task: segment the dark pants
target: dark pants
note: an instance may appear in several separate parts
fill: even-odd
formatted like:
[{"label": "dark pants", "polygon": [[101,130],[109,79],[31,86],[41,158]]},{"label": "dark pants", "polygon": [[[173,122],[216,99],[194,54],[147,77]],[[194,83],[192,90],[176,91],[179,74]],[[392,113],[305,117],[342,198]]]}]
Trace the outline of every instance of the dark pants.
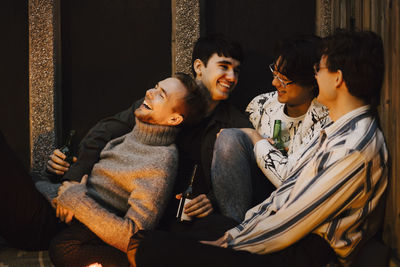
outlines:
[{"label": "dark pants", "polygon": [[0,192],[0,212],[1,216],[0,225],[0,235],[11,245],[20,249],[33,250],[40,250],[47,249],[52,237],[65,226],[59,222],[56,217],[53,209],[49,203],[39,192],[35,187],[31,177],[17,157],[6,142],[0,131],[0,177],[1,181]]},{"label": "dark pants", "polygon": [[315,234],[311,234],[294,244],[278,252],[270,254],[264,255],[253,254],[249,252],[230,249],[206,245],[199,243],[197,238],[177,233],[157,232],[152,232],[147,234],[137,250],[136,261],[138,267],[156,267],[161,266],[165,267],[172,266],[177,267],[182,266],[201,267],[205,266],[210,267],[222,267],[265,266],[294,267],[298,266],[311,267],[324,266],[328,263],[335,260],[335,254],[326,241]]},{"label": "dark pants", "polygon": [[224,216],[220,214],[213,213],[203,218],[196,218],[191,222],[185,223],[174,221],[167,230],[167,232],[173,233],[194,239],[199,240],[216,240],[221,236],[228,230],[234,227],[238,224],[236,221],[231,218]]},{"label": "dark pants", "polygon": [[74,221],[74,223],[58,234],[53,240],[50,246],[49,253],[51,259],[54,265],[58,267],[79,267],[87,266],[94,263],[99,263],[104,267],[120,267],[129,266],[129,262],[125,253],[105,243],[99,238],[89,229],[81,223]]}]

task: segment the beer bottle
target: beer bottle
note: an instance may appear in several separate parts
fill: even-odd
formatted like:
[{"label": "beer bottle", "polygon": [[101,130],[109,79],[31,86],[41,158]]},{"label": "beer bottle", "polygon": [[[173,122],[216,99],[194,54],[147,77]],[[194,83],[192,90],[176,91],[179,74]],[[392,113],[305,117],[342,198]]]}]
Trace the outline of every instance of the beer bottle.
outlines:
[{"label": "beer bottle", "polygon": [[192,198],[193,200],[193,183],[197,168],[197,165],[195,165],[192,174],[191,179],[189,185],[185,191],[182,195],[180,200],[176,217],[179,222],[187,221],[191,221],[193,219],[192,218],[184,213],[184,207]]},{"label": "beer bottle", "polygon": [[66,139],[66,141],[64,145],[59,149],[66,157],[64,160],[70,164],[74,163],[73,162],[73,156],[71,144],[72,144],[72,139],[76,132],[75,130],[71,130],[68,135]]},{"label": "beer bottle", "polygon": [[284,144],[281,138],[281,120],[275,120],[274,124],[273,135],[274,144],[277,149],[283,154],[286,155],[286,151],[284,145]]}]

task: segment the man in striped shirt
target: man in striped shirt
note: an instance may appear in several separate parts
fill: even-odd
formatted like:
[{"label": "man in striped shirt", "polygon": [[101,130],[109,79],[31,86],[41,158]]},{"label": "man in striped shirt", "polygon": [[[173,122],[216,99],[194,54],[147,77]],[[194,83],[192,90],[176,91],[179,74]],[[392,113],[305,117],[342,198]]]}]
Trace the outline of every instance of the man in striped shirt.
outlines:
[{"label": "man in striped shirt", "polygon": [[[320,63],[315,65],[315,72],[320,91],[318,100],[329,108],[332,123],[326,127],[308,144],[298,153],[292,154],[289,159],[285,182],[263,202],[248,211],[243,222],[234,228],[229,230],[218,240],[201,244],[180,240],[160,242],[160,246],[177,243],[181,245],[178,253],[188,260],[174,259],[175,255],[169,250],[167,255],[160,255],[165,266],[187,266],[189,259],[196,259],[189,266],[323,266],[336,258],[343,264],[348,264],[356,253],[358,247],[376,232],[378,227],[373,211],[377,206],[387,185],[387,163],[388,155],[383,136],[376,118],[376,107],[379,102],[384,70],[382,39],[374,33],[339,30],[333,36],[325,38]],[[153,261],[140,255],[147,242],[155,242],[150,238],[144,241],[138,252],[138,261],[143,261],[143,266],[155,266]]]}]

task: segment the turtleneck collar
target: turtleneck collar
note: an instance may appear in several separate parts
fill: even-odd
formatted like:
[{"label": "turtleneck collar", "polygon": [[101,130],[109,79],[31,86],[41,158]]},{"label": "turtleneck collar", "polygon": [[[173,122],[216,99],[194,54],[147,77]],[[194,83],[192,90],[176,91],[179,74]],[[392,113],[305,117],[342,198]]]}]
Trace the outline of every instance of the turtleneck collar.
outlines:
[{"label": "turtleneck collar", "polygon": [[143,143],[149,145],[160,146],[164,146],[172,144],[175,140],[180,128],[176,126],[172,126],[160,125],[150,124],[143,122],[136,118],[135,119],[136,123],[134,128],[131,134],[134,138]]}]

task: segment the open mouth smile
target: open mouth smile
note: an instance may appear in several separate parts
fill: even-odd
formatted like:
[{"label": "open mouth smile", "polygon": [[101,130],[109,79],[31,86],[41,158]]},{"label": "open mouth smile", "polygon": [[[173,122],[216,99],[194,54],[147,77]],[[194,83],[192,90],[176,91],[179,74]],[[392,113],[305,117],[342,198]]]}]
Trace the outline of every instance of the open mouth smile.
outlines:
[{"label": "open mouth smile", "polygon": [[145,99],[142,104],[144,108],[151,110],[151,108],[147,102],[146,101]]},{"label": "open mouth smile", "polygon": [[231,83],[223,82],[218,82],[218,83],[221,87],[227,91],[230,91],[232,86],[232,85]]}]

